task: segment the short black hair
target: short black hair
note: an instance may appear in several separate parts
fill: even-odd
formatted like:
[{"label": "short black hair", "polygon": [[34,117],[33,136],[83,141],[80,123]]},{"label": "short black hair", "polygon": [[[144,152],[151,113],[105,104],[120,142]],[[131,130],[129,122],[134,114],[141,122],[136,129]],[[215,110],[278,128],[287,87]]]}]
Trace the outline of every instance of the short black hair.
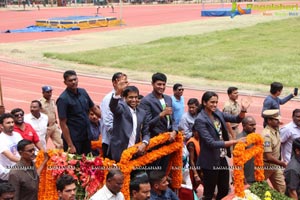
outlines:
[{"label": "short black hair", "polygon": [[65,174],[61,176],[56,180],[56,187],[57,191],[63,191],[65,188],[65,186],[70,185],[77,182],[76,181],[74,178],[72,178],[74,177],[68,174]]},{"label": "short black hair", "polygon": [[270,92],[271,94],[275,94],[277,92],[282,90],[283,88],[283,84],[279,82],[273,82],[272,84],[271,82],[270,88]]},{"label": "short black hair", "polygon": [[176,91],[178,88],[184,86],[182,84],[178,83],[177,83],[173,85],[173,91]]},{"label": "short black hair", "polygon": [[4,120],[5,119],[10,118],[14,119],[14,116],[10,113],[2,113],[4,114],[0,115],[0,124],[3,124]]},{"label": "short black hair", "polygon": [[166,175],[166,174],[164,171],[160,170],[154,170],[156,171],[151,171],[149,174],[149,181],[151,185],[151,187],[155,184],[161,182],[161,181]]},{"label": "short black hair", "polygon": [[227,90],[227,94],[229,95],[233,93],[235,91],[239,89],[236,87],[229,87]]},{"label": "short black hair", "polygon": [[11,109],[11,114],[14,115],[15,113],[22,112],[23,116],[24,114],[24,110],[20,108],[16,108],[12,110]]},{"label": "short black hair", "polygon": [[29,140],[23,139],[19,141],[17,145],[17,149],[19,152],[24,150],[26,148],[24,147],[30,144],[33,144],[33,142]]},{"label": "short black hair", "polygon": [[2,182],[4,183],[0,183],[0,196],[5,193],[14,192],[15,192],[15,189],[12,184],[7,182]]},{"label": "short black hair", "polygon": [[73,70],[68,70],[64,72],[63,77],[65,81],[69,76],[73,76],[73,75],[77,76],[76,72]]},{"label": "short black hair", "polygon": [[42,108],[42,105],[40,101],[38,100],[34,100],[30,102],[32,103],[30,104],[35,103],[37,103],[39,106],[39,108]]},{"label": "short black hair", "polygon": [[139,95],[139,91],[137,87],[133,86],[128,86],[123,90],[122,95],[123,97],[127,97],[129,92],[136,92],[137,94],[138,95]]},{"label": "short black hair", "polygon": [[118,79],[123,76],[127,77],[127,75],[121,72],[117,72],[113,74],[112,78],[112,82],[116,81]]},{"label": "short black hair", "polygon": [[139,94],[138,97],[139,100],[143,99],[145,97],[143,95]]},{"label": "short black hair", "polygon": [[138,192],[140,189],[140,184],[145,184],[149,183],[149,181],[147,173],[143,172],[137,174],[131,179],[130,184],[130,194],[132,197],[132,191],[134,190]]},{"label": "short black hair", "polygon": [[296,149],[299,149],[300,151],[300,137],[299,137],[295,139],[294,140],[292,144],[292,149],[295,154]]},{"label": "short black hair", "polygon": [[159,81],[167,82],[167,78],[165,74],[157,72],[158,73],[153,74],[152,77],[152,83],[156,83],[154,82]]},{"label": "short black hair", "polygon": [[293,118],[296,114],[297,113],[299,113],[300,111],[300,109],[294,109],[292,114]]},{"label": "short black hair", "polygon": [[199,104],[200,104],[198,99],[196,98],[190,98],[187,103],[187,105],[189,105],[196,104],[194,105],[199,106]]}]

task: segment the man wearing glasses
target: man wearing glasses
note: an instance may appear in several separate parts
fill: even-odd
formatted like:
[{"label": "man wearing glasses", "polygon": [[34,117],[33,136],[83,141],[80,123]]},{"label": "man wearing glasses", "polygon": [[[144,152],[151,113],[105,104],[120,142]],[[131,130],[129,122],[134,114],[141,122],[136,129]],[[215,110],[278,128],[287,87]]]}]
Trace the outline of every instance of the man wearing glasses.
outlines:
[{"label": "man wearing glasses", "polygon": [[28,123],[24,122],[24,112],[23,110],[19,108],[16,108],[12,110],[11,113],[14,117],[14,131],[19,133],[22,137],[24,139],[26,139],[32,141],[35,145],[37,149],[45,151],[45,150],[41,142],[40,141],[39,137],[33,127]]},{"label": "man wearing glasses", "polygon": [[13,166],[20,160],[20,156],[18,152],[17,151],[17,144],[22,138],[19,134],[13,131],[14,125],[14,116],[9,113],[5,113],[1,115],[0,119],[0,123],[3,131],[0,135],[0,163],[3,167],[1,177],[1,181],[8,180],[8,177],[9,169]]},{"label": "man wearing glasses", "polygon": [[38,198],[39,180],[39,176],[42,170],[46,164],[49,158],[48,154],[44,154],[45,156],[43,161],[37,170],[33,161],[36,158],[35,153],[35,146],[32,141],[24,139],[17,143],[17,150],[21,157],[20,161],[14,166],[12,168],[9,174],[8,182],[14,186],[15,190],[15,198],[13,199],[20,200],[37,200]]}]

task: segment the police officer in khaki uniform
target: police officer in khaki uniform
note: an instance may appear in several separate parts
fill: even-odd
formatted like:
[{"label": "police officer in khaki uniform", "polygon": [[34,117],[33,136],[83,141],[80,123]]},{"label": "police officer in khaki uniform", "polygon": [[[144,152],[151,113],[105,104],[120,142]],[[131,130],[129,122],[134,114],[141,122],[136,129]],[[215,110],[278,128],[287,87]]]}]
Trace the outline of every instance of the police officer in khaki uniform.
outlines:
[{"label": "police officer in khaki uniform", "polygon": [[273,110],[264,110],[263,115],[267,121],[267,126],[263,130],[262,134],[264,141],[264,167],[265,180],[269,179],[275,189],[279,192],[284,193],[286,188],[283,173],[283,171],[287,164],[280,160],[280,144],[281,146],[279,131],[280,117],[279,113],[279,109],[275,109]]},{"label": "police officer in khaki uniform", "polygon": [[61,139],[62,132],[57,123],[56,112],[56,107],[55,100],[51,98],[52,96],[52,87],[50,86],[43,86],[42,88],[42,92],[43,96],[40,100],[42,107],[41,112],[47,115],[48,117],[48,125],[46,139],[46,143],[50,137],[51,138],[53,143],[55,146],[55,147],[59,149],[63,147],[62,137]]},{"label": "police officer in khaki uniform", "polygon": [[[228,113],[232,115],[238,115],[240,112],[240,106],[237,100],[238,98],[238,88],[236,87],[230,87],[227,89],[227,93],[229,98],[224,104],[223,112]],[[236,136],[240,133],[239,128],[239,124],[237,123],[233,123],[227,122],[226,125],[230,135],[231,140],[232,139],[236,139]]]}]

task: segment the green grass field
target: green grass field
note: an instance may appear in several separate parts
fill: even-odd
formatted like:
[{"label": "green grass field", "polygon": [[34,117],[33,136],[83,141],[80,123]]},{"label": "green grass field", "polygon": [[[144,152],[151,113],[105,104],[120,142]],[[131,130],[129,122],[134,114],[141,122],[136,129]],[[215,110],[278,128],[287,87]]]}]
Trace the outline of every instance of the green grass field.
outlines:
[{"label": "green grass field", "polygon": [[300,41],[299,37],[300,29],[300,17],[294,17],[288,19],[258,24],[254,26],[241,29],[234,29],[193,36],[175,37],[166,38],[139,45],[129,45],[105,49],[64,54],[52,53],[45,53],[44,56],[58,59],[67,60],[80,63],[113,68],[124,68],[137,71],[162,72],[169,74],[191,77],[201,77],[213,80],[221,80],[254,84],[269,84],[274,81],[280,81],[286,86],[294,87],[299,86],[300,64]]}]

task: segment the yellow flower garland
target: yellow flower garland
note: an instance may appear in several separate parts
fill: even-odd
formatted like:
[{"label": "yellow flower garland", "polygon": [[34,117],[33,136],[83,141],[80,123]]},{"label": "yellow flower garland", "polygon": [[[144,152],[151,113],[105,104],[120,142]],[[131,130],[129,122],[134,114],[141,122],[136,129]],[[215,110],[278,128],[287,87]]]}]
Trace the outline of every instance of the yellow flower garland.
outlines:
[{"label": "yellow flower garland", "polygon": [[[233,151],[234,176],[234,187],[236,196],[240,197],[244,197],[245,196],[244,189],[244,164],[253,157],[254,157],[255,172],[255,177],[256,181],[262,181],[264,180],[263,159],[263,138],[259,135],[261,134],[254,133],[247,135],[246,142],[247,143],[243,143],[241,142],[237,143]],[[254,146],[248,149],[245,148],[250,144],[254,144]]]},{"label": "yellow flower garland", "polygon": [[[182,158],[183,138],[182,133],[179,133],[176,138],[175,142],[163,146],[158,149],[153,150],[138,158],[133,160],[131,160],[133,156],[137,151],[138,144],[125,150],[122,154],[119,164],[112,160],[107,159],[107,158],[103,160],[103,168],[106,169],[110,169],[116,167],[120,168],[124,175],[124,184],[122,190],[126,200],[130,199],[129,187],[130,181],[130,175],[131,171],[135,169],[146,165],[166,155],[172,154],[169,165],[171,164],[174,167],[170,167],[170,173],[172,173],[172,186],[174,189],[178,189],[181,187],[182,177]],[[56,200],[58,196],[56,189],[56,180],[52,175],[51,166],[55,165],[54,161],[49,159],[47,165],[42,172],[40,177],[39,194],[39,200]],[[150,149],[158,145],[163,144],[169,140],[171,134],[163,133],[151,139],[147,149]],[[36,167],[40,166],[44,158],[43,156],[43,152],[39,152],[36,161]],[[50,158],[63,150],[53,150],[49,150],[48,153]],[[99,148],[100,143],[97,141],[93,144],[93,148]],[[107,170],[105,170],[105,176],[106,178]]]}]

